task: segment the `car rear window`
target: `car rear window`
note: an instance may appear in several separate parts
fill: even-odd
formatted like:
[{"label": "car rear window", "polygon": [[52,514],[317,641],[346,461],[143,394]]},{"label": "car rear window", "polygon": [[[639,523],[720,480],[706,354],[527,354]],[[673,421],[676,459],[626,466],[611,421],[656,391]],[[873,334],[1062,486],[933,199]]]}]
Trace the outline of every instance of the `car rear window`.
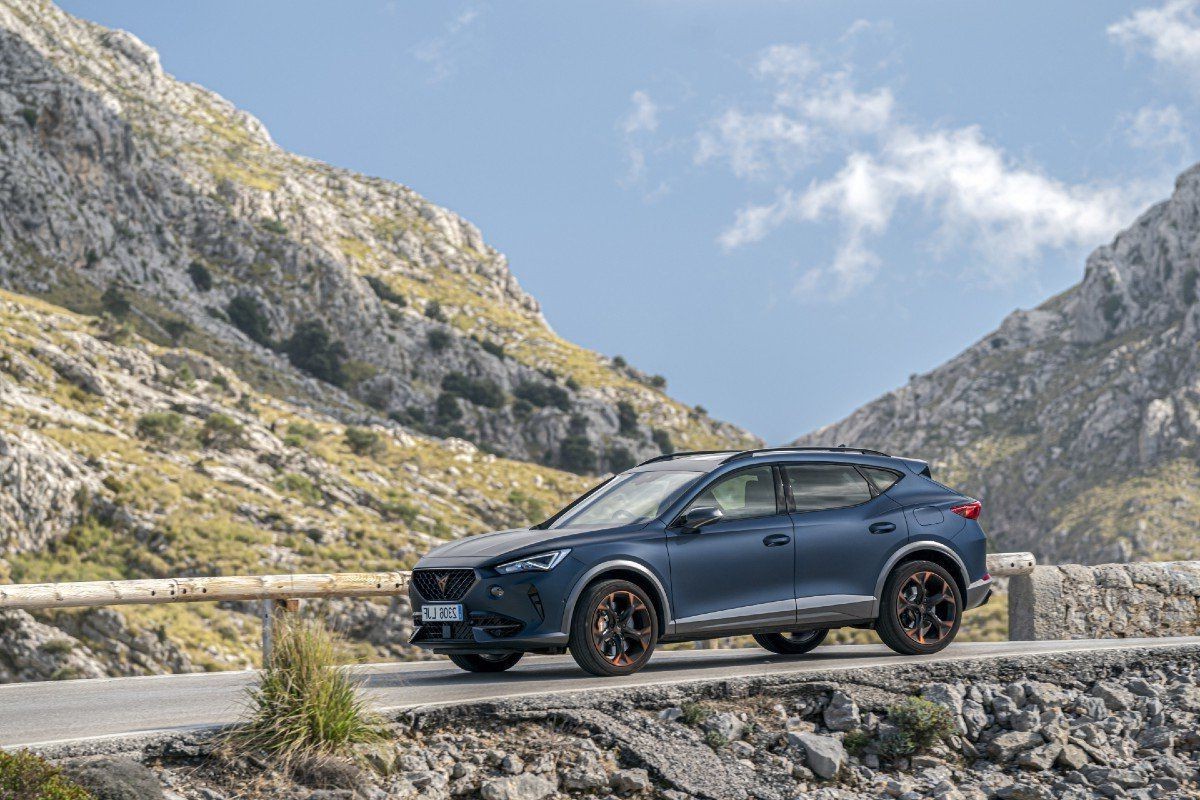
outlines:
[{"label": "car rear window", "polygon": [[867,475],[868,479],[872,482],[879,493],[885,492],[900,479],[901,475],[891,470],[881,468],[867,467],[858,467],[862,472]]},{"label": "car rear window", "polygon": [[866,481],[853,466],[833,464],[788,465],[785,470],[795,505],[795,510],[799,512],[847,507],[866,502],[871,499],[871,491]]}]

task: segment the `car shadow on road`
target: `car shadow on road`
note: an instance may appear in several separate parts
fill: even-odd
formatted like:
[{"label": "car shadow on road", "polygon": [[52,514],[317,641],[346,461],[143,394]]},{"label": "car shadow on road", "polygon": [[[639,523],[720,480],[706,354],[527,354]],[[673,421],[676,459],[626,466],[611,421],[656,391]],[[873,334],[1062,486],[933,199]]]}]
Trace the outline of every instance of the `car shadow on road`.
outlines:
[{"label": "car shadow on road", "polygon": [[[550,681],[563,681],[602,689],[607,679],[593,678],[568,659],[531,656],[507,672],[486,674],[462,672],[446,662],[446,670],[424,672],[398,671],[363,675],[366,689],[387,689],[405,687],[435,687],[489,685],[501,688]],[[798,668],[808,665],[817,666],[824,664],[831,666],[844,662],[893,655],[883,648],[859,648],[853,651],[845,651],[840,648],[823,648],[815,653],[802,656],[784,656],[752,650],[731,650],[719,655],[712,651],[701,651],[668,660],[652,660],[645,668],[631,678],[669,675],[677,673],[694,672],[697,679],[712,677],[709,673],[740,666],[793,665]],[[614,678],[613,683],[623,685],[629,678]]]}]

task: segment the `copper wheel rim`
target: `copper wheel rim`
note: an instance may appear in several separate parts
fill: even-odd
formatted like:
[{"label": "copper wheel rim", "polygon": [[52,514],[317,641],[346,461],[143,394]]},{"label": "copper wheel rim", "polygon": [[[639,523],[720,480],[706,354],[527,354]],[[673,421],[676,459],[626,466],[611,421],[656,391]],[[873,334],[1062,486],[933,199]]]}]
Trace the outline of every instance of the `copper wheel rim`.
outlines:
[{"label": "copper wheel rim", "polygon": [[957,603],[953,588],[947,579],[932,571],[922,571],[909,576],[900,587],[897,598],[897,611],[900,627],[911,640],[922,645],[936,644],[949,636],[954,627],[957,611]]},{"label": "copper wheel rim", "polygon": [[603,659],[615,667],[626,667],[635,663],[648,652],[652,637],[652,613],[646,603],[630,591],[616,591],[601,599],[593,612],[591,630],[592,644]]}]

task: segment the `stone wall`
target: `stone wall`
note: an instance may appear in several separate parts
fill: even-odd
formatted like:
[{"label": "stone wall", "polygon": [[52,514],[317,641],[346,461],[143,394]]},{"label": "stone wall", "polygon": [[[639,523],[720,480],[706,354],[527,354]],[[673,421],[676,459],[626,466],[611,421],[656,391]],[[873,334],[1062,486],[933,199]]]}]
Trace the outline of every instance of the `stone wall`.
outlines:
[{"label": "stone wall", "polygon": [[1094,638],[1127,638],[1200,635],[1200,561],[1126,564],[1039,566],[1030,574],[1012,578],[1009,587],[1009,637],[1014,641]]}]

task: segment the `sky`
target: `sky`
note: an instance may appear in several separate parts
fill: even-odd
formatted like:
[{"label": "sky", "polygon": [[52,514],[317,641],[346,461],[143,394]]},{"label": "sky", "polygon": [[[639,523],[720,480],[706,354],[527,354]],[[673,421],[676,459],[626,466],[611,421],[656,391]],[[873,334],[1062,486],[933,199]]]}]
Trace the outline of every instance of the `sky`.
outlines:
[{"label": "sky", "polygon": [[953,356],[997,326],[1014,309],[1031,307],[1080,280],[1086,255],[1170,192],[1176,174],[1192,163],[1200,90],[1200,2],[849,2],[842,0],[615,0],[602,4],[522,0],[363,1],[352,3],[262,0],[63,0],[70,13],[131,31],[160,51],[165,70],[222,94],[263,121],[278,144],[304,155],[403,183],[477,224],[563,337],[668,378],[670,393],[778,444],[832,421]]}]

